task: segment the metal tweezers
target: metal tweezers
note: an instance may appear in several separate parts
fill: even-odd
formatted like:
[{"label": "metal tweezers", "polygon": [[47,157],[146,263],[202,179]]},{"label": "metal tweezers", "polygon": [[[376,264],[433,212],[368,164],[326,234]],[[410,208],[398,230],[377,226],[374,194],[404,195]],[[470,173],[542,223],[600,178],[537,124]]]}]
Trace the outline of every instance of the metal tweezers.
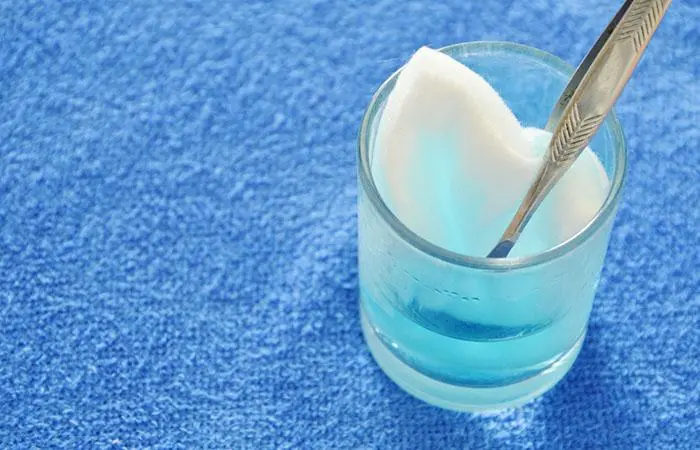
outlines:
[{"label": "metal tweezers", "polygon": [[556,183],[572,165],[595,134],[625,86],[672,0],[626,0],[575,72],[558,101],[546,125],[547,131],[553,132],[544,161],[510,224],[488,257],[493,258],[506,258],[526,225],[540,204]]}]

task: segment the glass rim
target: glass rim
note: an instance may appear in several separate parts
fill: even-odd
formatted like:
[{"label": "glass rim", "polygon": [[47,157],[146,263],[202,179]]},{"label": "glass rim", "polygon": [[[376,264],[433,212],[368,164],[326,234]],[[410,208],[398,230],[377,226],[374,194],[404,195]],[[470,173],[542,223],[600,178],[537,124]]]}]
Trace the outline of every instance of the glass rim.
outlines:
[{"label": "glass rim", "polygon": [[[627,149],[622,129],[613,108],[603,123],[609,124],[613,140],[615,168],[609,191],[603,204],[594,217],[577,233],[565,241],[543,252],[521,257],[500,259],[468,255],[452,251],[431,242],[414,232],[393,213],[380,195],[373,178],[369,158],[370,125],[380,105],[389,93],[388,89],[393,86],[403,67],[401,67],[382,83],[373,96],[363,116],[358,142],[358,160],[360,164],[359,177],[363,188],[373,206],[382,218],[400,238],[419,251],[450,264],[475,269],[501,271],[520,269],[534,266],[554,260],[570,253],[595,234],[614,212],[620,198],[621,189],[626,175],[627,157]],[[475,41],[455,44],[440,48],[439,51],[449,54],[476,52],[498,51],[529,56],[556,70],[571,75],[575,69],[562,59],[545,51],[526,45],[502,41]]]}]

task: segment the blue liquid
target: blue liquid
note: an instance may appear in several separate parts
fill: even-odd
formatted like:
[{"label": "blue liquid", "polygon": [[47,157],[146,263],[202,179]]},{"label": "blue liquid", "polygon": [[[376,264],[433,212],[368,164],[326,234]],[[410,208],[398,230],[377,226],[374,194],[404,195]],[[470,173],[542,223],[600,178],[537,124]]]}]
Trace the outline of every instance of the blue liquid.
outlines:
[{"label": "blue liquid", "polygon": [[[584,334],[593,296],[598,273],[575,280],[561,277],[550,280],[543,278],[545,285],[535,286],[536,277],[504,277],[499,282],[488,276],[483,279],[477,274],[461,284],[455,280],[456,274],[446,270],[443,279],[431,261],[409,261],[390,252],[379,252],[369,246],[361,248],[360,285],[362,305],[375,332],[387,348],[402,361],[423,374],[447,383],[474,387],[507,385],[534,376],[550,367],[569,351]],[[364,242],[377,242],[385,239],[378,232],[376,236],[361,236]],[[362,233],[372,233],[371,227],[363,227]]]},{"label": "blue liquid", "polygon": [[585,334],[585,323],[588,313],[585,302],[576,310],[572,310],[562,319],[548,323],[535,323],[524,326],[504,327],[465,320],[456,320],[446,312],[434,312],[420,306],[420,299],[415,299],[405,307],[397,307],[371,297],[364,290],[361,297],[364,310],[373,326],[374,331],[385,346],[402,361],[414,369],[434,379],[456,385],[472,387],[499,387],[522,381],[539,374],[558,363]]}]

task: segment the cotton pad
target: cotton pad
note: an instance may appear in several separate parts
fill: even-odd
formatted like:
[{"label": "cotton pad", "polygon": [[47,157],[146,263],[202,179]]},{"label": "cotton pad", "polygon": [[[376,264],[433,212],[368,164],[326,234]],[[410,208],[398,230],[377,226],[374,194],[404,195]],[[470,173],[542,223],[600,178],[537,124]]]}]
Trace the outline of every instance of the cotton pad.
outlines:
[{"label": "cotton pad", "polygon": [[[424,47],[417,51],[402,70],[382,112],[372,159],[372,174],[381,196],[395,215],[414,232],[437,245],[457,252],[484,257],[504,230],[535,175],[549,138],[545,131],[534,129],[524,129],[498,93],[478,74],[446,54]],[[596,156],[588,148],[555,188],[533,219],[538,228],[547,232],[526,237],[527,228],[513,254],[537,252],[562,242],[580,231],[593,217],[602,204],[608,189],[607,177]]]}]

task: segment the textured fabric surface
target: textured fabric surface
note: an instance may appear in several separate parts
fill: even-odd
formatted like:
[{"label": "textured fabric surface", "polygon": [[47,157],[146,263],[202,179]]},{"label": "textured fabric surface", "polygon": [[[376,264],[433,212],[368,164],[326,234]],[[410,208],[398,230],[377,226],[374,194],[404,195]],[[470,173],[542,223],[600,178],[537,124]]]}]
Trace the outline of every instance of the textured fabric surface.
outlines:
[{"label": "textured fabric surface", "polygon": [[256,1],[206,0],[24,1],[0,3],[0,448],[628,448],[696,448],[700,439],[700,273],[699,246],[700,1],[676,0],[617,107],[630,147],[629,175],[584,348],[572,371],[553,391],[524,407],[491,415],[462,414],[440,410],[417,401],[392,384],[376,366],[363,343],[357,310],[355,147],[360,118],[376,87],[421,45],[439,46],[469,40],[509,40],[544,48],[576,64],[605,25],[620,2],[603,0],[415,1]]}]

